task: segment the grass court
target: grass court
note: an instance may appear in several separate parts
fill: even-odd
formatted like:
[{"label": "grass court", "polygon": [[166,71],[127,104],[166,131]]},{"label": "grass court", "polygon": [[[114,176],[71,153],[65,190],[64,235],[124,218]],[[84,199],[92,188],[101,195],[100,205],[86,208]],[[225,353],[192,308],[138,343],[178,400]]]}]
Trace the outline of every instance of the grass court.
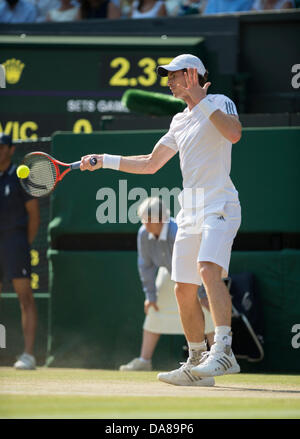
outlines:
[{"label": "grass court", "polygon": [[78,418],[95,419],[300,419],[300,375],[242,374],[216,377],[216,387],[186,387],[174,386],[159,382],[156,378],[157,372],[124,372],[105,370],[39,368],[35,371],[22,371],[1,367],[0,372],[0,418],[15,419],[61,418],[74,419]]}]

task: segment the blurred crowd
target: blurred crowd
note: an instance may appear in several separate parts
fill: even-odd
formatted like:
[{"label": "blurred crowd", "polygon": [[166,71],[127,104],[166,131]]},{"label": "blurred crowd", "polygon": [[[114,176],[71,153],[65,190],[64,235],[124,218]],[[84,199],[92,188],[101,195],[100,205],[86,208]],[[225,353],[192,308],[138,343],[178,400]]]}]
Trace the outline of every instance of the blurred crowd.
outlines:
[{"label": "blurred crowd", "polygon": [[130,18],[137,19],[161,17],[183,16],[192,14],[205,15],[223,13],[274,10],[281,10],[295,8],[300,6],[300,0],[0,0],[0,22],[5,23],[61,22],[103,18],[114,19]]}]

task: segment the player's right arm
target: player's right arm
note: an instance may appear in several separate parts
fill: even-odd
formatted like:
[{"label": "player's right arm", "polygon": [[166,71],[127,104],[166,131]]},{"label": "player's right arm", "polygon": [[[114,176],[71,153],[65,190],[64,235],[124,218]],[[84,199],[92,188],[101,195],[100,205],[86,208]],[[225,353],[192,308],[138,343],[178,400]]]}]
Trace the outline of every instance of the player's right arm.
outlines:
[{"label": "player's right arm", "polygon": [[[118,170],[123,172],[137,174],[154,174],[170,160],[177,152],[173,149],[158,142],[150,154],[146,155],[130,156],[121,156],[120,162]],[[99,169],[103,167],[103,162],[104,154],[97,155],[97,154],[82,156],[80,168],[83,171],[88,170],[93,171]],[[91,157],[97,157],[97,163],[95,166],[91,166],[90,161]]]}]

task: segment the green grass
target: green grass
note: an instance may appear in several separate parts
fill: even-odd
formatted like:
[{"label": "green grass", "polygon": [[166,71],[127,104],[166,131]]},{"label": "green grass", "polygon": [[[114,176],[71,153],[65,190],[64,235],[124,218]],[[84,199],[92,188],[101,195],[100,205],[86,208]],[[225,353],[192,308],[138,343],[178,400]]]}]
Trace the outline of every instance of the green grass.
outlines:
[{"label": "green grass", "polygon": [[[66,369],[39,369],[35,372],[0,368],[0,418],[55,418],[142,419],[236,419],[240,418],[265,419],[285,419],[300,418],[300,376],[242,374],[216,378],[216,388],[187,388],[171,386],[156,381],[156,372],[123,373],[116,371]],[[133,390],[142,390],[143,395],[137,396]],[[153,395],[153,390],[163,394]],[[122,390],[122,395],[118,394],[118,389]],[[109,394],[111,389],[113,394]]]},{"label": "green grass", "polygon": [[122,419],[126,418],[137,419],[223,419],[253,418],[257,419],[300,418],[300,401],[294,401],[287,399],[274,400],[270,398],[262,400],[258,398],[246,399],[237,398],[230,400],[226,398],[200,398],[146,397],[103,397],[75,396],[19,396],[1,396],[0,402],[2,406],[0,413],[2,418],[83,418]]}]

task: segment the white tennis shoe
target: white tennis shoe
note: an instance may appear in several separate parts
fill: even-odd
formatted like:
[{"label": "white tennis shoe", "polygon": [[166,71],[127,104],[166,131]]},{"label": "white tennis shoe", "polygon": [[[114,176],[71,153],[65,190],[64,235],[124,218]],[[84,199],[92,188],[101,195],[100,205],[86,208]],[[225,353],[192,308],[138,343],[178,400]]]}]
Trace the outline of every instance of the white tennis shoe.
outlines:
[{"label": "white tennis shoe", "polygon": [[228,374],[234,374],[240,372],[240,368],[231,349],[229,350],[228,354],[218,348],[216,344],[213,344],[210,351],[205,352],[202,354],[202,358],[199,365],[195,366],[191,369],[192,376],[203,377],[210,377],[223,375]]},{"label": "white tennis shoe", "polygon": [[34,356],[31,355],[26,353],[24,353],[18,358],[17,362],[14,365],[15,368],[21,370],[32,370],[36,369],[36,362]]},{"label": "white tennis shoe", "polygon": [[161,381],[166,383],[175,385],[180,386],[200,386],[205,387],[214,386],[215,382],[213,378],[202,378],[191,375],[191,370],[195,365],[191,363],[189,360],[185,363],[180,363],[181,367],[175,370],[168,372],[162,372],[157,375],[157,378]]},{"label": "white tennis shoe", "polygon": [[148,362],[142,361],[138,358],[135,358],[127,364],[123,365],[120,366],[119,370],[122,371],[151,371],[152,369],[152,365],[151,361]]}]

